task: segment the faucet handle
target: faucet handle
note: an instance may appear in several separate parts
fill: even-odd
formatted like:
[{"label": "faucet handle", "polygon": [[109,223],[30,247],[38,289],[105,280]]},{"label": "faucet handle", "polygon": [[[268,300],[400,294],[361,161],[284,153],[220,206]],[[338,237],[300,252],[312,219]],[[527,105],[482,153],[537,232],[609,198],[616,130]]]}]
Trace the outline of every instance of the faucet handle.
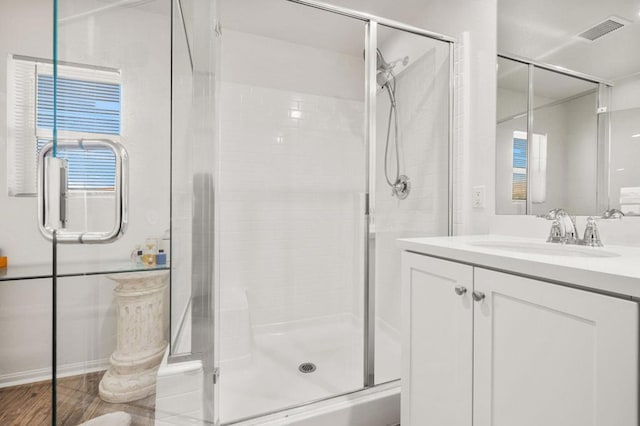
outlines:
[{"label": "faucet handle", "polygon": [[547,240],[547,242],[555,243],[559,243],[563,240],[561,224],[559,219],[554,219],[551,228],[549,236]]},{"label": "faucet handle", "polygon": [[623,212],[618,209],[613,208],[605,211],[600,218],[603,219],[620,219],[626,215]]},{"label": "faucet handle", "polygon": [[594,247],[602,247],[603,244],[600,238],[599,231],[596,222],[596,218],[592,217],[587,218],[587,222],[582,243],[584,245]]}]

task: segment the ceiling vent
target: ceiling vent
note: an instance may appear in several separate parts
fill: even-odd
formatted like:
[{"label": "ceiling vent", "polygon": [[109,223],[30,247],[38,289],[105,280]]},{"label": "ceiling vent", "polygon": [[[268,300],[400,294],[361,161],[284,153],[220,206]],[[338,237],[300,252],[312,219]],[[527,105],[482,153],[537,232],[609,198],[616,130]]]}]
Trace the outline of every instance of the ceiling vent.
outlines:
[{"label": "ceiling vent", "polygon": [[579,34],[578,36],[582,38],[590,41],[594,41],[623,27],[629,24],[629,22],[623,19],[614,16],[610,16],[610,17],[590,28]]}]

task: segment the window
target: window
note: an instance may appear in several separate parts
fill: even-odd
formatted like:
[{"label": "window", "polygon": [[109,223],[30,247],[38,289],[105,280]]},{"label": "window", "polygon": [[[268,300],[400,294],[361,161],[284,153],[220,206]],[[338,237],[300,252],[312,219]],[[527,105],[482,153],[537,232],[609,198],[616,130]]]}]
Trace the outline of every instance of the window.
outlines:
[{"label": "window", "polygon": [[528,152],[527,133],[520,131],[514,131],[513,135],[512,192],[512,201],[527,201],[527,163],[531,161],[529,169],[531,176],[532,203],[544,203],[546,200],[546,178],[547,156],[547,135],[533,134],[533,140],[531,146],[531,157]]},{"label": "window", "polygon": [[[43,60],[14,56],[9,60],[7,109],[8,117],[8,183],[9,195],[29,195],[35,193],[36,167],[37,156],[41,148],[53,138],[53,69],[51,64]],[[57,98],[57,127],[59,139],[106,138],[119,141],[121,124],[121,91],[120,72],[115,70],[97,69],[79,65],[58,65]],[[115,156],[109,149],[85,151],[79,149],[59,148],[59,157],[68,159],[69,168],[69,190],[94,191],[112,191],[115,185]]]}]

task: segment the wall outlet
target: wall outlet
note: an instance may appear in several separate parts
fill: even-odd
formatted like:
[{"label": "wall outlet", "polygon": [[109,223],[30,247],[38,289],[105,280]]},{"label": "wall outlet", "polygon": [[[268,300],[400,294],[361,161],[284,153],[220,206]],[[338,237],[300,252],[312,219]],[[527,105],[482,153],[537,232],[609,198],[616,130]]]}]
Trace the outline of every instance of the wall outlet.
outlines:
[{"label": "wall outlet", "polygon": [[472,207],[478,209],[483,209],[485,206],[485,187],[483,186],[474,186],[472,189]]}]

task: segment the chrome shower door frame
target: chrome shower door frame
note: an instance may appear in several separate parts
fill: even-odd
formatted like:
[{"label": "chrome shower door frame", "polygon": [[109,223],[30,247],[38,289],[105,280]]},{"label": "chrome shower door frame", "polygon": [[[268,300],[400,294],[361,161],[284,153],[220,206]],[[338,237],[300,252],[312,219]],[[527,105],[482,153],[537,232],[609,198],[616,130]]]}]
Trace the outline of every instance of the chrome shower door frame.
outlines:
[{"label": "chrome shower door frame", "polygon": [[364,357],[363,388],[375,387],[375,268],[376,238],[374,225],[375,207],[376,121],[376,55],[371,53],[377,50],[378,27],[381,26],[406,32],[436,40],[449,43],[449,108],[448,112],[449,122],[448,151],[448,202],[447,233],[452,236],[454,232],[453,214],[454,210],[454,162],[455,140],[454,136],[455,62],[454,57],[457,40],[455,38],[378,16],[328,4],[314,0],[287,0],[287,1],[360,20],[366,22],[365,39],[365,144],[366,186],[364,220],[365,224],[364,235],[364,326]]}]

